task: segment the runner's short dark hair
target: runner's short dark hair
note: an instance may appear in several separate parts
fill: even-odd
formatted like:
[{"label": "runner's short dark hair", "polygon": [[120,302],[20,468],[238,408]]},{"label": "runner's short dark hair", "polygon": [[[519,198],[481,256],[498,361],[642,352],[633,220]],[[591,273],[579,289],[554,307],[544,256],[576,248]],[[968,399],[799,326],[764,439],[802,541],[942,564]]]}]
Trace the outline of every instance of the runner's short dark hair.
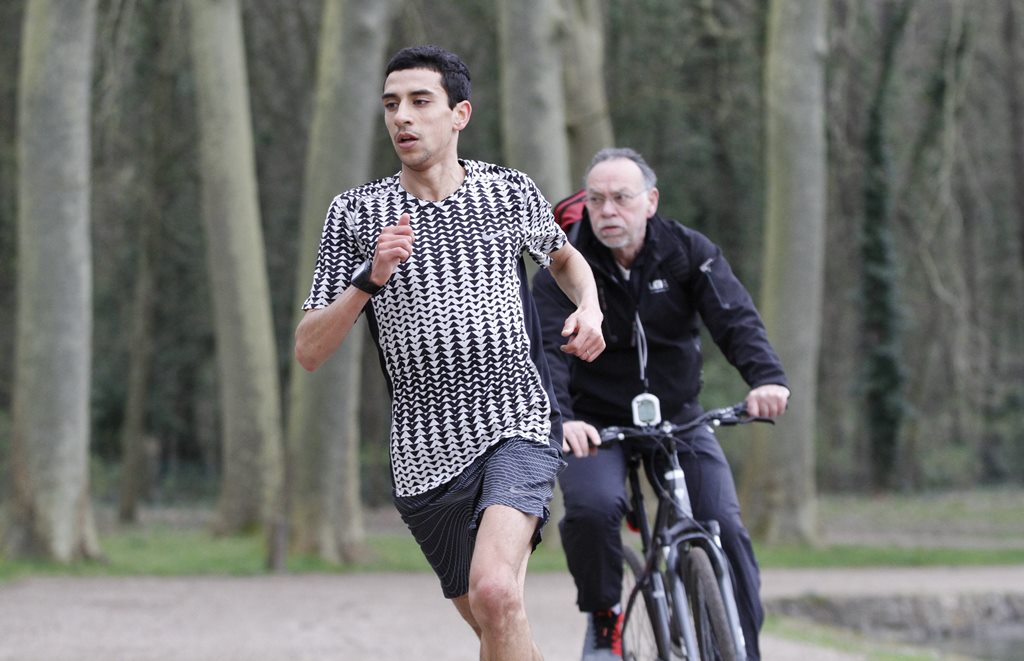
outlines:
[{"label": "runner's short dark hair", "polygon": [[448,97],[449,108],[452,108],[461,101],[470,99],[471,93],[470,73],[468,67],[458,55],[434,45],[425,45],[404,48],[393,55],[386,67],[385,77],[393,72],[411,69],[426,69],[440,73],[442,80],[442,85]]}]

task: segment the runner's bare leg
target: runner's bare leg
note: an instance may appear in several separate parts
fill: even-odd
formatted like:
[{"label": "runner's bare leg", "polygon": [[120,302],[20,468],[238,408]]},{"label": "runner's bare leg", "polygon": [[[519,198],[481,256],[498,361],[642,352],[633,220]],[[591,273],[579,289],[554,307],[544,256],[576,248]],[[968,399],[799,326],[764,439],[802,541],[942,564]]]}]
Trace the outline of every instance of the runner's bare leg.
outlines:
[{"label": "runner's bare leg", "polygon": [[471,564],[469,594],[453,599],[456,608],[477,634],[481,642],[480,661],[520,661],[528,659],[539,661],[543,658],[533,640],[525,610],[525,580],[532,539],[538,522],[538,518],[501,505],[493,505],[484,511],[478,532]]}]

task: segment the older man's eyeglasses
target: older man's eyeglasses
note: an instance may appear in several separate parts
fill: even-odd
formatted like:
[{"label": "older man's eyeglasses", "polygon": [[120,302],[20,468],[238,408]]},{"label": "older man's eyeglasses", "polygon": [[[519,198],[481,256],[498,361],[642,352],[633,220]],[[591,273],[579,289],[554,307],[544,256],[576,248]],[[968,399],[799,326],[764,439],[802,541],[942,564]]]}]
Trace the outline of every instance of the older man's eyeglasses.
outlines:
[{"label": "older man's eyeglasses", "polygon": [[611,200],[616,207],[623,208],[628,206],[633,200],[646,192],[646,189],[635,193],[629,193],[620,191],[607,196],[594,193],[587,193],[585,200],[587,205],[595,208],[599,208],[603,207],[606,201]]}]

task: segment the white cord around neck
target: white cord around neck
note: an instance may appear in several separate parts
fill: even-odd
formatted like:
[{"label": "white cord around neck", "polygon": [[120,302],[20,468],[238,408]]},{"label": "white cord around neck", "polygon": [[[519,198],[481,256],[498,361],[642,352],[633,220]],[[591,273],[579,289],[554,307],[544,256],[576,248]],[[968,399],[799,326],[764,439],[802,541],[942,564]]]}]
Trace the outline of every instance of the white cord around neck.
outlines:
[{"label": "white cord around neck", "polygon": [[635,314],[635,325],[637,348],[639,362],[640,376],[645,392],[648,391],[649,387],[646,371],[648,353],[646,336],[639,314],[638,309]]}]

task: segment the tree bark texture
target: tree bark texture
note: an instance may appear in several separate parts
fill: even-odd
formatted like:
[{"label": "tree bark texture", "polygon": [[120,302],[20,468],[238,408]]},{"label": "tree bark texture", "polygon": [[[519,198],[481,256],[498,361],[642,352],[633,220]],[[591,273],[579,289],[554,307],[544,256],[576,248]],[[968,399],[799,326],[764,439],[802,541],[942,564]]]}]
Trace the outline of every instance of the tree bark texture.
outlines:
[{"label": "tree bark texture", "polygon": [[830,99],[827,117],[829,148],[829,213],[826,225],[825,290],[828,294],[823,301],[822,347],[827,347],[827,356],[819,361],[818,390],[819,469],[818,476],[821,483],[839,489],[853,488],[869,481],[870,469],[862,459],[866,455],[863,433],[864,423],[859,408],[849,404],[861,369],[860,310],[856,304],[861,277],[859,245],[850,238],[858,235],[863,204],[861,152],[853,145],[859,145],[865,113],[866,91],[860,83],[862,69],[854,64],[863,60],[858,49],[863,23],[856,11],[858,0],[841,0],[832,4],[829,24],[830,46]]},{"label": "tree bark texture", "polygon": [[119,101],[104,120],[104,128],[124,144],[123,150],[107,158],[127,157],[132,163],[125,185],[126,192],[116,196],[124,214],[131,216],[137,228],[134,268],[131,274],[132,298],[126,323],[128,362],[124,414],[119,436],[121,454],[118,517],[122,523],[138,522],[140,505],[150,494],[158,475],[158,441],[147,432],[147,416],[151,398],[156,315],[158,307],[157,265],[162,257],[160,250],[166,238],[163,233],[166,211],[173,196],[173,185],[168,179],[176,155],[171,147],[173,136],[180,136],[180,129],[160,119],[159,112],[174,106],[172,73],[177,68],[172,45],[180,40],[169,36],[168,24],[175,9],[151,3],[133,17],[137,32],[136,43],[122,46],[118,53],[124,67],[117,94]]},{"label": "tree bark texture", "polygon": [[137,522],[139,502],[146,496],[152,481],[150,454],[145,426],[145,417],[148,387],[151,370],[152,344],[152,330],[154,307],[154,277],[151,259],[154,253],[153,238],[159,229],[143,221],[140,226],[139,252],[135,274],[132,314],[129,324],[129,347],[130,361],[125,408],[125,416],[121,431],[121,470],[119,490],[119,520],[126,523]]},{"label": "tree bark texture", "polygon": [[499,49],[503,148],[507,164],[530,175],[550,202],[560,200],[574,190],[570,181],[568,137],[566,130],[566,114],[561,57],[561,26],[564,19],[557,0],[522,0],[518,2],[498,2]]},{"label": "tree bark texture", "polygon": [[[925,112],[912,142],[903,189],[898,192],[897,243],[904,251],[895,261],[913,266],[902,270],[901,291],[917,291],[922,295],[910,300],[901,300],[896,309],[905,309],[913,325],[901,330],[902,342],[899,353],[905,364],[905,399],[913,405],[903,419],[895,471],[887,467],[891,479],[877,483],[878,488],[920,486],[946,458],[932,448],[936,436],[952,440],[952,453],[962,455],[961,480],[977,473],[979,459],[986,451],[983,446],[983,408],[994,400],[989,394],[990,376],[986,371],[992,346],[978,328],[988,288],[979,286],[990,266],[989,260],[979,260],[977,250],[987,228],[968,225],[953,177],[960,155],[961,116],[972,42],[967,3],[952,0],[943,16],[947,23],[926,90]],[[876,459],[880,472],[885,463]],[[945,399],[941,407],[931,404]]]},{"label": "tree bark texture", "polygon": [[92,293],[90,225],[90,103],[96,12],[96,0],[32,0],[25,12],[19,94],[18,289],[12,446],[11,459],[13,490],[10,518],[4,537],[4,549],[13,556],[31,556],[63,562],[100,556],[89,492],[90,389],[92,324]]},{"label": "tree bark texture", "polygon": [[260,223],[248,91],[240,12],[237,0],[194,0],[189,4],[200,138],[201,203],[214,310],[223,457],[223,472],[219,510],[219,530],[228,534],[275,522],[282,516],[283,449],[276,354],[272,328],[263,239]]},{"label": "tree bark texture", "polygon": [[909,18],[910,2],[905,0],[898,6],[892,3],[883,4],[880,68],[875,89],[869,106],[865,137],[864,217],[861,233],[861,249],[863,276],[861,285],[862,333],[865,354],[863,415],[865,419],[872,466],[872,480],[876,488],[883,488],[890,483],[895,473],[899,436],[904,407],[903,392],[905,378],[900,349],[902,315],[897,303],[898,278],[892,223],[892,168],[887,141],[886,108],[891,92],[897,52]]},{"label": "tree bark texture", "polygon": [[815,451],[817,371],[820,345],[826,199],[825,78],[826,36],[826,6],[816,0],[773,0],[769,13],[765,79],[766,113],[766,169],[767,183],[765,263],[761,309],[768,332],[782,360],[794,395],[789,408],[770,435],[763,430],[755,441],[754,458],[747,470],[745,509],[753,530],[772,542],[809,542],[815,538]]},{"label": "tree bark texture", "polygon": [[[302,217],[303,221],[296,295],[296,306],[307,297],[325,214],[335,194],[366,181],[370,175],[375,131],[382,130],[380,98],[390,26],[398,6],[397,0],[326,0],[324,12],[314,113],[307,157]],[[291,511],[295,547],[336,563],[355,560],[365,552],[365,534],[360,496],[359,447],[359,407],[362,388],[361,356],[364,349],[365,324],[358,321],[341,348],[312,375],[292,363],[288,423]]]},{"label": "tree bark texture", "polygon": [[1017,218],[1018,246],[1021,267],[1024,271],[1024,85],[1021,81],[1022,69],[1024,65],[1024,46],[1021,42],[1019,20],[1024,11],[1019,12],[1016,4],[1018,0],[1005,0],[1004,42],[1007,61],[1006,76],[1007,101],[1010,121],[1010,138],[1014,187],[1014,200]]},{"label": "tree bark texture", "polygon": [[584,174],[594,154],[602,148],[615,146],[605,82],[605,28],[601,0],[562,0],[563,13],[566,17],[563,28],[562,55],[564,66],[563,81],[570,156],[571,185],[573,190],[582,185]]}]

